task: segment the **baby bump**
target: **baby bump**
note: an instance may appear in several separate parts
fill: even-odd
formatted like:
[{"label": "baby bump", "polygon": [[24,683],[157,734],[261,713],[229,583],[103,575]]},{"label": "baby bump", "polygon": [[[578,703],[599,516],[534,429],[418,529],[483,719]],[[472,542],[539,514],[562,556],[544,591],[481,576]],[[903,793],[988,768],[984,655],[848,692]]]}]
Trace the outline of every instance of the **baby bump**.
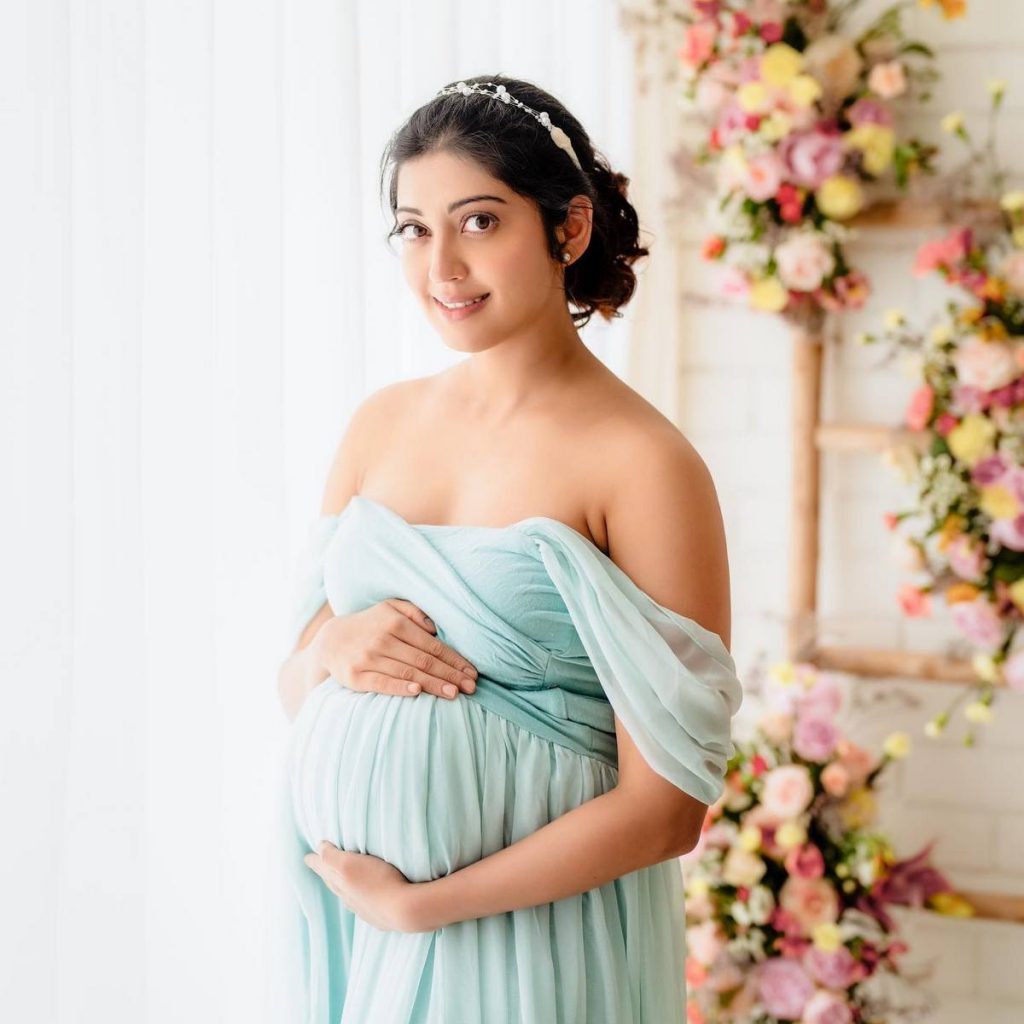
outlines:
[{"label": "baby bump", "polygon": [[445,875],[514,842],[581,803],[611,789],[617,781],[616,768],[545,739],[487,709],[463,693],[452,701],[426,694],[410,697],[351,691],[331,677],[311,692],[292,725],[288,758],[290,796],[295,824],[311,849],[325,838],[345,850],[370,853],[395,865],[413,882]]}]

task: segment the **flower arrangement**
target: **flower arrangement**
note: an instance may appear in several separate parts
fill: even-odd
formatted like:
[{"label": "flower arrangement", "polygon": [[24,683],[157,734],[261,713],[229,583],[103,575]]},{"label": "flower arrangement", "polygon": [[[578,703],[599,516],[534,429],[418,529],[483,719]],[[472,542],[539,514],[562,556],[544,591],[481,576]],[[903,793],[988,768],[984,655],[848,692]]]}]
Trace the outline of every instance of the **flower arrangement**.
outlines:
[{"label": "flower arrangement", "polygon": [[[963,702],[968,728],[963,742],[974,743],[974,725],[991,722],[994,687],[999,683],[1024,692],[1024,456],[1024,189],[1003,190],[1005,175],[992,164],[994,121],[990,119],[988,139],[976,146],[959,113],[944,117],[944,127],[969,147],[965,165],[975,177],[984,172],[984,187],[1002,197],[989,203],[995,217],[984,218],[976,206],[969,226],[958,227],[918,248],[913,270],[917,276],[937,273],[960,294],[947,301],[944,312],[928,332],[914,328],[899,310],[888,311],[881,338],[868,334],[859,339],[866,344],[884,340],[891,354],[903,354],[911,373],[922,381],[911,394],[905,413],[906,426],[918,443],[890,452],[888,458],[916,488],[915,507],[885,517],[906,567],[921,578],[902,587],[897,597],[903,614],[911,618],[931,615],[933,594],[944,598],[954,625],[974,649],[972,662],[979,681],[926,724],[925,732],[932,737],[944,732],[957,703]],[[1002,102],[1004,83],[989,83],[993,114]]]},{"label": "flower arrangement", "polygon": [[909,754],[907,733],[891,733],[879,758],[844,737],[834,722],[843,700],[835,679],[805,663],[782,662],[772,668],[766,687],[766,707],[749,742],[737,742],[721,799],[709,808],[697,847],[685,856],[689,1023],[801,1021],[805,1024],[893,1023],[906,1011],[878,992],[880,982],[901,980],[901,959],[907,948],[888,909],[896,905],[927,907],[941,913],[968,916],[972,909],[929,862],[930,845],[911,858],[898,860],[885,836],[872,830],[877,782],[888,764]]},{"label": "flower arrangement", "polygon": [[[703,257],[725,264],[723,292],[759,310],[783,313],[792,319],[817,325],[825,312],[862,307],[870,291],[866,274],[850,264],[843,246],[851,235],[847,222],[868,202],[865,188],[889,175],[902,188],[915,171],[930,170],[935,148],[897,134],[892,103],[899,98],[924,98],[936,75],[929,48],[905,36],[900,15],[914,0],[895,3],[855,37],[844,33],[844,27],[861,0],[694,0],[680,13],[666,0],[655,5],[685,22],[678,55],[688,97],[705,119],[708,128],[695,158],[715,168],[712,232],[703,243]],[[946,17],[961,16],[965,3],[945,2],[939,6]]]}]

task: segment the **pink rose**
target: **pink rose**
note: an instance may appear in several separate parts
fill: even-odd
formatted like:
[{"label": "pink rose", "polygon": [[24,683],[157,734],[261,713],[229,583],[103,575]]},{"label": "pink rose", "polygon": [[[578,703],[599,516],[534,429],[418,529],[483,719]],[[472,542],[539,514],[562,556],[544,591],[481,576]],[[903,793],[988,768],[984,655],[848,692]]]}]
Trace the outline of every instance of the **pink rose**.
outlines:
[{"label": "pink rose", "polygon": [[820,763],[827,761],[835,748],[838,737],[838,732],[835,726],[827,719],[814,715],[805,715],[798,719],[793,738],[793,750],[804,760]]},{"label": "pink rose", "polygon": [[783,885],[779,894],[779,905],[798,921],[808,935],[817,924],[836,922],[840,908],[838,896],[832,884],[824,878],[808,879],[790,876]]},{"label": "pink rose", "polygon": [[788,850],[784,862],[786,869],[791,876],[809,879],[823,877],[825,865],[823,856],[820,849],[812,843],[806,843]]},{"label": "pink rose", "polygon": [[837,173],[842,166],[844,157],[842,142],[837,134],[828,134],[818,129],[791,133],[783,139],[779,147],[780,155],[792,180],[797,184],[815,189],[827,178]]},{"label": "pink rose", "polygon": [[868,86],[875,93],[885,99],[893,99],[906,91],[907,81],[903,65],[898,59],[877,64],[871,69],[868,78]]},{"label": "pink rose", "polygon": [[919,431],[924,429],[927,425],[934,409],[934,391],[929,385],[925,384],[916,389],[911,396],[905,414],[906,421],[910,429]]},{"label": "pink rose", "polygon": [[815,680],[812,686],[801,695],[798,700],[798,710],[801,715],[809,715],[814,714],[825,718],[837,715],[842,705],[843,696],[841,687],[833,676],[821,673]]},{"label": "pink rose", "polygon": [[709,21],[703,21],[687,26],[683,34],[683,43],[677,52],[680,60],[691,67],[700,67],[713,53],[716,31],[714,23]]},{"label": "pink rose", "polygon": [[972,244],[972,232],[966,228],[957,228],[943,238],[923,243],[918,249],[913,267],[913,273],[918,277],[934,270],[949,270],[966,256]]},{"label": "pink rose", "polygon": [[[1005,626],[1001,617],[994,606],[986,596],[982,595],[972,600],[955,602],[950,609],[950,616],[954,624],[971,642],[992,652],[1003,642]],[[996,523],[991,531],[995,532]]]},{"label": "pink rose", "polygon": [[820,285],[825,277],[832,273],[835,263],[833,254],[820,239],[809,233],[799,232],[792,235],[775,248],[775,256],[779,278],[787,288],[797,291],[812,291]]},{"label": "pink rose", "polygon": [[803,959],[803,965],[810,975],[821,984],[828,988],[840,990],[848,987],[862,978],[863,970],[857,960],[846,946],[841,946],[834,951],[827,951],[811,946],[806,952]]},{"label": "pink rose", "polygon": [[822,786],[829,795],[836,797],[843,797],[848,790],[850,785],[850,777],[845,767],[840,762],[832,762],[825,767],[821,774]]},{"label": "pink rose", "polygon": [[931,607],[930,594],[909,583],[905,583],[898,590],[897,599],[903,613],[908,617],[926,617],[930,615]]},{"label": "pink rose", "polygon": [[804,811],[811,802],[814,790],[807,766],[791,764],[778,766],[770,771],[764,776],[761,802],[768,812],[782,820],[790,819]]},{"label": "pink rose", "polygon": [[985,553],[985,547],[982,541],[967,534],[959,534],[951,541],[945,553],[951,568],[959,577],[970,582],[982,582],[988,560]]},{"label": "pink rose", "polygon": [[758,984],[761,998],[768,1013],[783,1020],[798,1020],[803,1013],[805,1007],[815,990],[814,984],[800,964],[794,961],[780,958],[772,958],[762,962],[758,972]]},{"label": "pink rose", "polygon": [[846,112],[847,120],[854,126],[867,123],[889,126],[892,124],[892,115],[884,105],[874,100],[864,97],[854,102]]},{"label": "pink rose", "polygon": [[763,202],[773,197],[778,189],[784,168],[778,157],[772,150],[758,155],[747,161],[740,185],[749,197],[757,202]]},{"label": "pink rose", "polygon": [[853,1017],[852,1011],[847,1001],[837,994],[826,990],[817,990],[807,1002],[803,1014],[803,1024],[851,1024]]}]

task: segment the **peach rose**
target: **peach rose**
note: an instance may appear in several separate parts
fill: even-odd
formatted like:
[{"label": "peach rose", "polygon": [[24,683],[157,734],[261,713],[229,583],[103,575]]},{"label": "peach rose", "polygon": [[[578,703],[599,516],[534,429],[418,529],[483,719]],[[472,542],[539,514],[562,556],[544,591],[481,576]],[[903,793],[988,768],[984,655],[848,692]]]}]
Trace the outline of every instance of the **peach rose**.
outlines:
[{"label": "peach rose", "polygon": [[877,64],[871,69],[868,78],[868,87],[877,95],[885,99],[893,99],[906,91],[907,83],[904,67],[900,61],[892,60]]},{"label": "peach rose", "polygon": [[768,812],[782,820],[793,818],[807,808],[813,796],[813,786],[808,769],[801,765],[781,765],[768,772],[764,778],[761,798],[762,804]]},{"label": "peach rose", "polygon": [[850,777],[845,767],[840,762],[832,762],[825,767],[821,774],[822,786],[829,795],[836,797],[843,797],[848,790],[850,785]]},{"label": "peach rose", "polygon": [[824,878],[809,879],[792,876],[783,884],[779,894],[779,905],[791,915],[808,935],[817,924],[836,922],[840,908],[838,896],[832,884]]},{"label": "peach rose", "polygon": [[991,390],[1012,382],[1020,375],[1020,369],[1017,363],[1013,349],[1007,344],[997,341],[988,341],[976,335],[962,345],[953,358],[959,382],[985,390]]}]

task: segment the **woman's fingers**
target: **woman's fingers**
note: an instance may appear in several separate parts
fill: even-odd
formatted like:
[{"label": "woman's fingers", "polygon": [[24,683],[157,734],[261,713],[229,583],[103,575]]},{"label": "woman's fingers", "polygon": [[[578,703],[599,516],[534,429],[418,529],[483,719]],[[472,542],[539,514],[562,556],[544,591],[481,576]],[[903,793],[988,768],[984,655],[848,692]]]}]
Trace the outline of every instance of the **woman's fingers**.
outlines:
[{"label": "woman's fingers", "polygon": [[[460,691],[474,693],[476,686],[475,680],[418,649],[407,647],[407,651],[401,652],[401,659],[379,654],[374,658],[374,668],[361,675],[378,676],[381,682],[395,684],[391,692],[407,695],[414,695],[420,692],[428,692],[447,699],[454,699]],[[429,665],[428,669],[417,667],[413,661]],[[406,646],[399,641],[395,641],[396,645]]]}]

